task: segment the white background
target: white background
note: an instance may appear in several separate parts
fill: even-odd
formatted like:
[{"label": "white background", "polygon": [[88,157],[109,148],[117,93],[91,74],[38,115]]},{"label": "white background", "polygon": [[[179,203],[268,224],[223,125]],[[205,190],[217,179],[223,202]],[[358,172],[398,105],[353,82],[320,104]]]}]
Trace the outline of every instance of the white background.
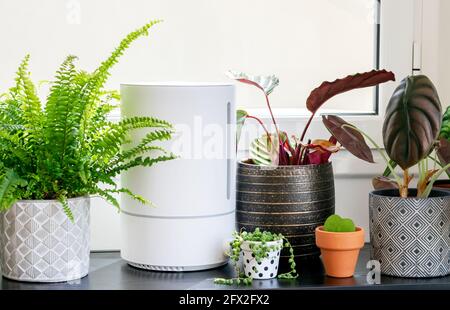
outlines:
[{"label": "white background", "polygon": [[[77,54],[81,68],[92,70],[116,45],[118,39],[150,19],[162,17],[166,21],[152,31],[149,38],[140,39],[126,54],[114,70],[110,85],[116,89],[120,81],[151,80],[223,80],[222,72],[230,68],[265,73],[280,72],[282,84],[274,94],[274,102],[283,107],[295,107],[303,104],[308,89],[325,79],[333,79],[344,73],[364,70],[368,58],[352,56],[352,61],[338,62],[340,54],[349,50],[345,48],[359,33],[344,30],[349,26],[343,22],[340,28],[323,26],[330,18],[330,11],[317,16],[320,8],[310,9],[316,14],[308,16],[302,8],[313,6],[313,0],[291,1],[276,1],[281,6],[271,7],[275,1],[261,0],[188,0],[150,0],[108,0],[73,1],[51,0],[28,1],[24,0],[0,0],[0,91],[4,91],[12,84],[14,71],[25,53],[30,53],[32,76],[36,81],[49,79],[67,54]],[[450,0],[410,0],[382,0],[400,3],[416,3],[415,20],[410,20],[415,36],[407,39],[412,45],[415,40],[420,53],[418,59],[422,72],[430,76],[438,88],[444,107],[450,102]],[[352,217],[359,225],[368,228],[368,193],[371,189],[370,178],[383,169],[383,164],[370,165],[354,159],[344,151],[333,158],[336,180],[336,210],[339,214]],[[105,250],[118,249],[120,245],[119,216],[114,208],[97,198],[92,201],[92,250]],[[368,107],[372,104],[370,95],[360,102],[364,93],[355,93],[334,102],[330,107],[342,109]],[[238,96],[239,105],[258,105],[259,95],[240,86]],[[408,16],[408,6],[397,4],[395,12],[391,12],[402,23]],[[365,2],[360,8],[365,20],[370,13],[370,1],[356,0],[352,2]],[[380,119],[367,116],[358,120],[363,123],[381,125]],[[384,49],[387,59],[398,50],[394,43]],[[345,11],[339,10],[337,5],[341,0],[320,1],[335,4],[337,16],[345,17]],[[411,53],[406,52],[401,55],[404,63],[412,63]],[[334,54],[337,59],[325,59],[322,64],[317,61],[325,56]],[[369,45],[359,37],[361,52]],[[406,26],[391,24],[391,31]],[[302,35],[301,40],[295,40],[295,30]],[[245,53],[252,48],[258,49],[260,53]],[[282,120],[282,126],[290,128],[289,122]],[[222,44],[216,43],[219,35],[223,37]],[[240,29],[246,22],[249,17],[248,27]],[[315,30],[312,25],[323,25]],[[406,38],[397,37],[399,42]]]}]

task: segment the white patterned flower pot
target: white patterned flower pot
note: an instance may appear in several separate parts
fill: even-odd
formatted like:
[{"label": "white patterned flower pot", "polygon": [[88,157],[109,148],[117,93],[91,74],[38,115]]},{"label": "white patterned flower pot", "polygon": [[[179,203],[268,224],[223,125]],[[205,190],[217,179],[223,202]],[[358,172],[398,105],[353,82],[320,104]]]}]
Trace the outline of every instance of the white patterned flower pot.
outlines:
[{"label": "white patterned flower pot", "polygon": [[402,277],[418,278],[444,276],[450,274],[450,192],[445,191],[433,190],[428,198],[415,198],[416,190],[411,189],[409,198],[398,198],[398,190],[381,190],[370,192],[369,201],[370,225],[370,235],[372,250],[372,258],[381,262],[381,274]]},{"label": "white patterned flower pot", "polygon": [[59,202],[54,200],[18,201],[9,209],[0,213],[0,265],[3,276],[12,280],[35,282],[60,282],[78,279],[87,275],[89,267],[90,213],[90,197],[81,197],[67,200],[74,217],[74,222],[70,221]]},{"label": "white patterned flower pot", "polygon": [[267,253],[267,257],[262,259],[259,263],[255,257],[251,248],[251,244],[261,244],[261,242],[248,241],[244,241],[241,246],[242,251],[243,255],[243,264],[245,275],[253,278],[254,279],[269,279],[277,277],[281,249],[283,245],[283,240],[277,240],[279,241],[267,242],[266,243],[267,246],[275,246],[278,250],[274,250]]}]

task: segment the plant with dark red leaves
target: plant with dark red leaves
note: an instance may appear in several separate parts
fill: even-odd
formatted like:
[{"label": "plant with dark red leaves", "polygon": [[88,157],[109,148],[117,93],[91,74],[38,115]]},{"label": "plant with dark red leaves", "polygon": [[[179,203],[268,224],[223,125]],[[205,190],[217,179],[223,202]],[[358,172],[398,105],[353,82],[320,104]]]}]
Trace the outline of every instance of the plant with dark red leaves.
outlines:
[{"label": "plant with dark red leaves", "polygon": [[[242,127],[247,119],[251,119],[257,122],[263,127],[265,134],[261,137],[253,141],[250,146],[250,159],[254,164],[263,165],[298,165],[321,164],[327,163],[332,153],[339,151],[340,147],[333,135],[329,140],[320,139],[303,142],[308,129],[316,113],[324,103],[335,95],[355,89],[373,86],[389,81],[395,80],[394,74],[385,70],[375,70],[365,73],[352,75],[342,79],[338,79],[333,82],[323,82],[320,86],[313,90],[307,99],[306,104],[307,109],[312,113],[299,139],[293,134],[290,139],[288,134],[280,130],[273,113],[270,103],[269,96],[279,83],[278,79],[275,75],[267,76],[250,76],[243,73],[229,72],[229,76],[237,81],[255,86],[263,92],[268,109],[275,129],[275,133],[270,133],[262,121],[258,118],[249,114],[245,111],[241,110],[237,110],[237,140],[238,142],[241,134]],[[354,148],[359,147],[355,144]]]},{"label": "plant with dark red leaves", "polygon": [[[373,179],[373,186],[377,189],[395,188],[399,190],[399,196],[404,198],[408,197],[408,188],[413,177],[408,171],[412,166],[418,165],[417,197],[428,198],[434,183],[440,175],[450,168],[450,144],[445,136],[446,128],[441,126],[442,120],[442,110],[438,94],[433,84],[429,78],[423,75],[405,77],[394,92],[387,107],[382,131],[385,152],[380,148],[375,141],[362,131],[341,118],[332,115],[323,117],[323,122],[333,136],[350,152],[357,157],[369,162],[373,162],[372,154],[366,140],[376,147],[387,164],[384,174]],[[401,168],[403,177],[398,176],[394,170],[397,166]],[[429,168],[428,159],[434,160],[434,165]],[[440,164],[441,168],[437,169],[436,164]],[[434,150],[435,156],[431,156]],[[394,179],[388,178],[392,175]]]}]

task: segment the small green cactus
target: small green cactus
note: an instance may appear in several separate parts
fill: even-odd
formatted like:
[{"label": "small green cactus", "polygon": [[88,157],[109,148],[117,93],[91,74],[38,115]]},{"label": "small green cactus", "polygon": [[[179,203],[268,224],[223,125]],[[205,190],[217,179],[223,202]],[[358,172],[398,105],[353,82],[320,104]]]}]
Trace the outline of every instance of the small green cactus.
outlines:
[{"label": "small green cactus", "polygon": [[356,229],[354,223],[351,219],[347,218],[343,218],[338,215],[335,214],[328,217],[324,225],[324,230],[330,232],[354,232]]}]

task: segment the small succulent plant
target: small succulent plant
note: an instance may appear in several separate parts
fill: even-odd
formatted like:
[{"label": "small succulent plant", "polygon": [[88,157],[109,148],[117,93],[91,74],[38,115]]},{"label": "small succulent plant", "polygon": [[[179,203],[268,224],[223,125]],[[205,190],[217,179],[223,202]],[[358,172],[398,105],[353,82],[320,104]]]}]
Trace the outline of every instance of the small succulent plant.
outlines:
[{"label": "small succulent plant", "polygon": [[336,214],[329,216],[325,222],[324,226],[324,230],[328,232],[352,232],[356,231],[356,228],[354,223],[351,219],[347,218],[343,218],[340,216]]}]

